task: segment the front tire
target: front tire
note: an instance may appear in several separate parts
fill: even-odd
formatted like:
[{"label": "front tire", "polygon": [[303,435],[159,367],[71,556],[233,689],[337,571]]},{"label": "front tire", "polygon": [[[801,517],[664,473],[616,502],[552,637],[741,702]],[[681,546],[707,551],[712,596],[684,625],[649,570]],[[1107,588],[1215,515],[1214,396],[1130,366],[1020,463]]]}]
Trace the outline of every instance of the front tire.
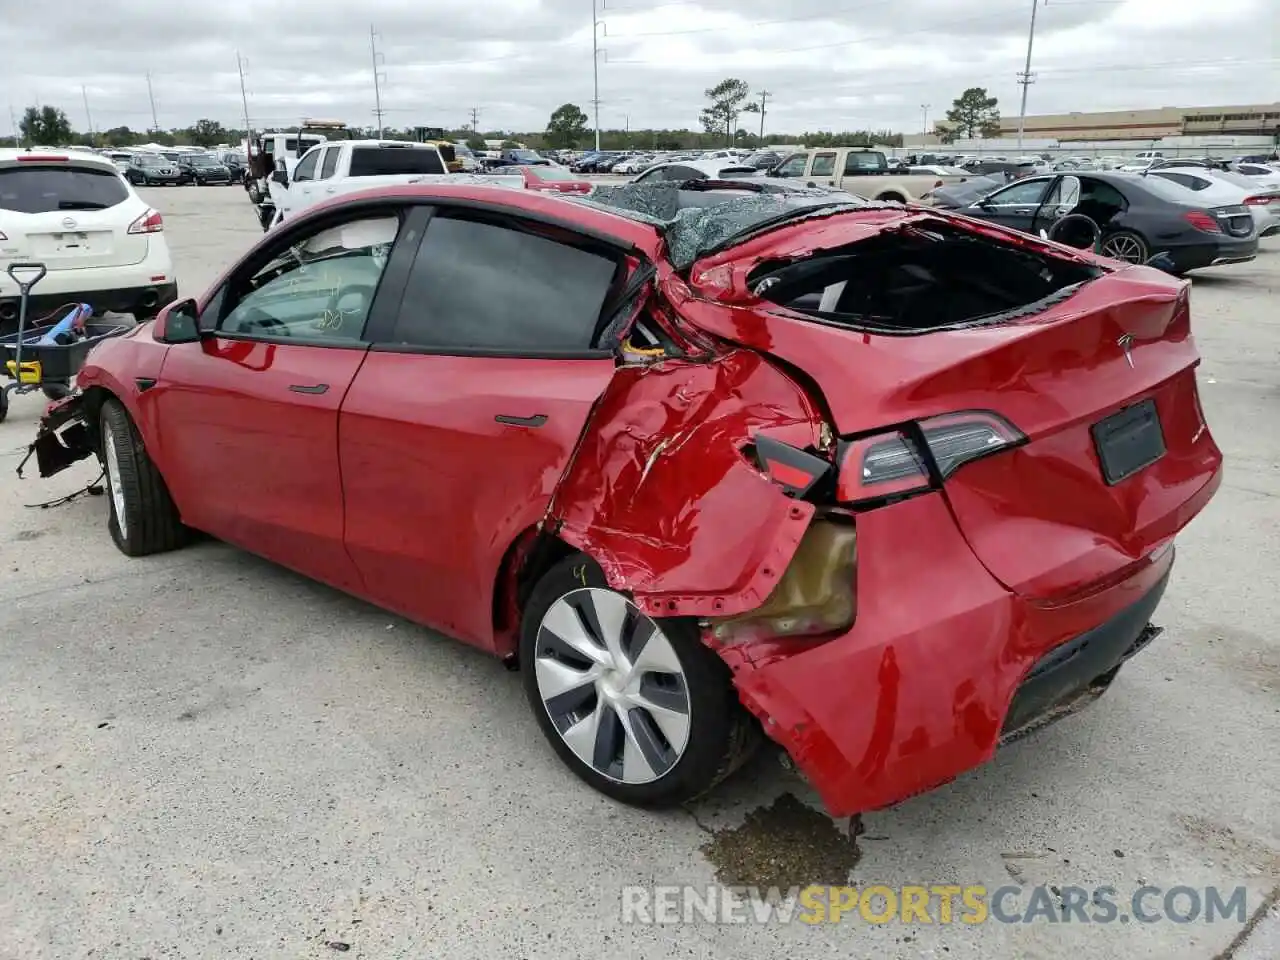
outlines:
[{"label": "front tire", "polygon": [[520,660],[525,692],[542,731],[562,761],[584,782],[616,800],[641,807],[675,806],[707,793],[746,761],[759,738],[754,722],[737,701],[726,665],[701,642],[695,622],[685,618],[649,618],[627,596],[610,588],[598,566],[582,553],[563,560],[544,575],[531,594],[521,621]]},{"label": "front tire", "polygon": [[188,530],[180,521],[176,507],[158,470],[146,452],[142,439],[125,408],[113,398],[102,405],[99,422],[102,461],[106,475],[109,507],[109,532],[117,547],[126,555],[136,557],[172,550],[184,544],[188,538]]}]

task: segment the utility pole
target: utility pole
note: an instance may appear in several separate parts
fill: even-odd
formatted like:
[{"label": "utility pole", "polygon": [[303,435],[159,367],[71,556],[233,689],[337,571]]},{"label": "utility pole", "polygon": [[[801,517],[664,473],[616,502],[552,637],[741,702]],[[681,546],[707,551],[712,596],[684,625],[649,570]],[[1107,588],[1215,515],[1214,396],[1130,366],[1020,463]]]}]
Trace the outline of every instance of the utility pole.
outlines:
[{"label": "utility pole", "polygon": [[474,135],[478,136],[478,118],[479,108],[474,107],[470,109],[471,117],[471,130]]},{"label": "utility pole", "polygon": [[922,116],[922,131],[926,136],[926,141],[929,132],[928,121],[928,112],[930,108],[931,104],[921,104]]},{"label": "utility pole", "polygon": [[379,139],[383,138],[384,128],[383,121],[384,111],[381,105],[381,83],[386,74],[380,74],[379,67],[385,62],[377,48],[377,35],[371,24],[370,31],[371,53],[375,99],[375,105],[374,114],[377,120],[377,130]]},{"label": "utility pole", "polygon": [[159,131],[159,127],[150,71],[146,72],[146,80],[153,122],[152,131],[154,133]]},{"label": "utility pole", "polygon": [[760,131],[759,138],[761,148],[764,144],[764,131],[765,125],[766,105],[771,93],[765,89],[760,92]]},{"label": "utility pole", "polygon": [[1031,72],[1031,65],[1037,10],[1040,0],[1032,0],[1032,6],[1024,72],[1020,73],[1018,81],[1022,88],[1017,137],[1017,145],[1020,150],[1023,146],[1027,99],[1029,86],[1034,80],[1034,76]]},{"label": "utility pole", "polygon": [[597,0],[592,0],[593,40],[593,97],[592,102],[594,109],[594,135],[595,151],[600,152],[601,142],[599,112],[600,105],[599,86],[599,63],[600,51],[598,41],[601,23],[598,16]]},{"label": "utility pole", "polygon": [[20,138],[20,127],[17,116],[12,103],[9,103],[9,114],[12,126],[13,142],[14,147],[16,148],[23,144]]},{"label": "utility pole", "polygon": [[91,116],[86,86],[82,84],[82,95],[86,116],[90,141],[90,145],[96,146],[96,141],[93,122]]},{"label": "utility pole", "polygon": [[245,61],[237,49],[236,54],[242,100],[242,104],[244,113],[245,133],[245,144],[247,153],[249,143],[252,139],[247,101],[247,94],[245,80]]}]

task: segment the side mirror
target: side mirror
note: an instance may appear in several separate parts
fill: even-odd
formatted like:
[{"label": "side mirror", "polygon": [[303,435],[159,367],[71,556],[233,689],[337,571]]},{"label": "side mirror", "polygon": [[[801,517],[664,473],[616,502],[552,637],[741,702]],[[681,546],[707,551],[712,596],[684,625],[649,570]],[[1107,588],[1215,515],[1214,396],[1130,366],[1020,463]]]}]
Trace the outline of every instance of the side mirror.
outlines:
[{"label": "side mirror", "polygon": [[198,305],[194,299],[189,298],[176,301],[161,310],[153,322],[153,336],[156,341],[167,344],[178,344],[198,342],[202,336],[199,325],[199,316]]},{"label": "side mirror", "polygon": [[271,178],[273,182],[283,187],[287,187],[289,183],[289,177],[287,171],[284,169],[277,169],[272,174]]}]

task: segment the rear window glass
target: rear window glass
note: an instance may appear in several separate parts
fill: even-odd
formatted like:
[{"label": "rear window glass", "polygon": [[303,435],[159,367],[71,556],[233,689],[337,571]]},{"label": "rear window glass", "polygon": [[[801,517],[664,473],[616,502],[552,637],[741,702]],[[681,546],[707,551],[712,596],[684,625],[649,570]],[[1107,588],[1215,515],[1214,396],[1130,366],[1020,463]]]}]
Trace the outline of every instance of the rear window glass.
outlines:
[{"label": "rear window glass", "polygon": [[443,174],[447,172],[436,149],[405,147],[358,147],[353,149],[349,175],[354,177],[411,174]]},{"label": "rear window glass", "polygon": [[47,213],[61,210],[102,209],[114,206],[128,198],[128,191],[119,174],[111,171],[81,168],[33,166],[0,170],[0,209],[30,214]]}]

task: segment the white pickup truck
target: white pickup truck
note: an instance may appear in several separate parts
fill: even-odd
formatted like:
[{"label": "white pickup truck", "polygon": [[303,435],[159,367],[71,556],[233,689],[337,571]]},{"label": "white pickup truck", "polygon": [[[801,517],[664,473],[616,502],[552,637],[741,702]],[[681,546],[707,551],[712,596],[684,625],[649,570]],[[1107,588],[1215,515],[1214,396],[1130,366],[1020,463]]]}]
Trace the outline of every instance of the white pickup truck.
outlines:
[{"label": "white pickup truck", "polygon": [[924,194],[938,187],[964,181],[967,176],[899,173],[890,168],[883,152],[858,147],[835,147],[810,149],[792,154],[768,172],[770,176],[795,178],[840,189],[872,200],[906,203],[918,201]]},{"label": "white pickup truck", "polygon": [[308,150],[298,161],[292,173],[278,169],[271,176],[270,194],[275,207],[275,223],[294,215],[309,207],[337,195],[375,187],[408,183],[426,175],[448,175],[446,164],[436,145],[404,141],[348,140],[320,143]]}]

